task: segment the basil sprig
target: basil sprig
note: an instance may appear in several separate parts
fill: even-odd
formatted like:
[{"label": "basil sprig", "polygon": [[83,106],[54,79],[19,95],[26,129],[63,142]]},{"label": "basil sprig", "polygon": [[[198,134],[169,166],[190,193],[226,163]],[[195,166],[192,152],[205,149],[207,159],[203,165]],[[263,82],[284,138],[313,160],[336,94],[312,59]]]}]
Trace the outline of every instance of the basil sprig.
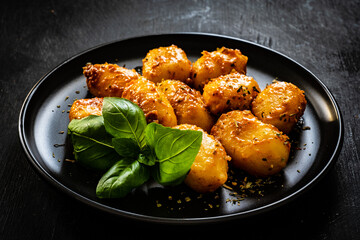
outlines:
[{"label": "basil sprig", "polygon": [[68,126],[68,133],[70,137],[73,147],[74,151],[74,156],[77,162],[81,163],[80,164],[92,169],[103,170],[107,170],[115,163],[120,159],[119,155],[116,152],[112,143],[112,136],[105,131],[103,116],[95,116],[93,115],[79,120],[75,119],[70,122]]},{"label": "basil sprig", "polygon": [[91,116],[78,120],[72,120],[68,126],[68,130],[74,149],[74,154],[76,161],[90,168],[107,171],[100,180],[96,189],[96,195],[100,198],[118,198],[126,196],[133,189],[142,185],[152,176],[156,181],[163,185],[177,185],[183,181],[190,169],[200,148],[202,137],[202,133],[198,131],[173,129],[156,123],[147,124],[143,111],[135,104],[126,99],[111,97],[106,97],[103,102],[102,116]]}]

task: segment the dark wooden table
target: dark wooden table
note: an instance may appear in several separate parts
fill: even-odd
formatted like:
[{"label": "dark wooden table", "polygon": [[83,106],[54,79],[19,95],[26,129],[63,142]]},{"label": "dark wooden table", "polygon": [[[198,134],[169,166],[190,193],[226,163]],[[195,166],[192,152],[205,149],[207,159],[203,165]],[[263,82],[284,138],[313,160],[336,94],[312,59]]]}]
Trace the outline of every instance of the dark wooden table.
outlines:
[{"label": "dark wooden table", "polygon": [[[360,239],[360,161],[359,157],[360,139],[360,1],[354,1],[210,1],[51,1],[15,1],[2,2],[0,9],[0,97],[2,116],[0,122],[1,129],[0,160],[0,239],[79,239],[93,237],[101,238],[144,237],[158,236],[169,239],[176,237],[192,238],[198,235],[192,233],[200,233],[203,238],[216,235],[223,238],[266,239]],[[28,162],[20,144],[17,131],[19,112],[23,101],[34,84],[46,73],[71,56],[96,45],[135,36],[172,32],[204,32],[220,34],[241,38],[272,48],[294,59],[314,73],[331,91],[339,104],[345,123],[345,135],[343,147],[335,166],[319,184],[291,203],[273,211],[247,219],[203,226],[167,226],[134,221],[100,212],[60,192],[41,178]]]}]

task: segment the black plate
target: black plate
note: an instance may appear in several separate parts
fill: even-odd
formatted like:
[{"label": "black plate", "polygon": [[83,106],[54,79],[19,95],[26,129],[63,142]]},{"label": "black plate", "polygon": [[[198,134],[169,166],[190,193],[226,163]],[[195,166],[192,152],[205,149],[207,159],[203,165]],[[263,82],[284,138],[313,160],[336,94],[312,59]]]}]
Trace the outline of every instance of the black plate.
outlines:
[{"label": "black plate", "polygon": [[[343,125],[339,109],[332,95],[322,82],[304,67],[280,53],[254,43],[234,38],[210,34],[187,33],[138,37],[115,42],[96,47],[72,57],[48,73],[35,85],[26,98],[21,110],[19,120],[19,133],[21,142],[30,162],[42,176],[57,187],[79,200],[96,208],[119,215],[142,220],[167,223],[182,223],[211,222],[244,217],[277,207],[293,199],[316,182],[332,165],[340,151],[343,137]],[[173,188],[165,188],[151,182],[134,191],[124,199],[102,200],[95,197],[95,187],[100,176],[64,159],[73,158],[66,134],[68,122],[68,111],[74,99],[89,97],[82,68],[88,62],[96,63],[113,62],[128,68],[134,68],[142,65],[142,59],[150,49],[173,44],[178,45],[186,52],[190,60],[195,61],[203,50],[212,51],[221,46],[239,49],[249,57],[248,68],[248,75],[253,76],[262,89],[274,79],[291,82],[305,91],[308,103],[303,119],[303,124],[299,129],[305,126],[307,130],[301,130],[291,136],[296,142],[292,145],[291,159],[281,175],[275,178],[274,183],[263,188],[260,195],[255,193],[241,201],[229,189],[222,187],[212,194],[202,195],[195,193],[183,185]]]}]

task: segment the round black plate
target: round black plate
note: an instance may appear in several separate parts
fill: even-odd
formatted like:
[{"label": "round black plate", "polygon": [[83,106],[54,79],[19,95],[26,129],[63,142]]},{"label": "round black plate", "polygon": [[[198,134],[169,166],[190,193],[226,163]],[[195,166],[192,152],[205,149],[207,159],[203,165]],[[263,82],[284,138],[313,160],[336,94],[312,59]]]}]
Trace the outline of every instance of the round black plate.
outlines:
[{"label": "round black plate", "polygon": [[[182,223],[211,222],[247,216],[277,207],[289,201],[315,183],[332,165],[340,151],[343,137],[343,125],[339,109],[332,95],[322,82],[300,64],[277,52],[262,46],[246,41],[229,37],[210,34],[190,33],[170,34],[146,36],[118,41],[93,48],[70,58],[48,73],[35,85],[26,98],[21,110],[19,120],[19,133],[21,142],[30,162],[45,179],[80,201],[105,211],[136,219],[167,223]],[[122,199],[102,200],[95,197],[95,188],[100,176],[66,160],[73,158],[67,137],[68,111],[74,99],[89,97],[82,68],[87,62],[96,63],[112,62],[128,68],[134,68],[142,65],[142,60],[150,49],[172,44],[182,47],[192,62],[200,57],[203,50],[212,51],[219,47],[237,48],[249,57],[247,74],[255,78],[262,89],[274,79],[291,82],[306,92],[308,103],[303,119],[303,125],[298,129],[305,128],[290,136],[295,140],[288,165],[274,183],[265,187],[260,195],[251,195],[240,202],[229,188],[222,187],[214,193],[202,195],[195,193],[183,185],[173,188],[165,188],[151,181]]]}]

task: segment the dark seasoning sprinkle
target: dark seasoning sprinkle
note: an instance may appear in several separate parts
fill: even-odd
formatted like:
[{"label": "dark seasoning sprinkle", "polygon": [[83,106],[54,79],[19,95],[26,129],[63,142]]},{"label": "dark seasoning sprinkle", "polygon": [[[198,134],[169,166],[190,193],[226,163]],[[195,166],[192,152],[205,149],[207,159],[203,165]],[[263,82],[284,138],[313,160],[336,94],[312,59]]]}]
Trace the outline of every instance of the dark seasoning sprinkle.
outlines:
[{"label": "dark seasoning sprinkle", "polygon": [[65,144],[54,144],[53,146],[56,148],[65,146]]},{"label": "dark seasoning sprinkle", "polygon": [[251,197],[259,199],[265,195],[266,191],[266,186],[271,185],[279,181],[278,178],[282,175],[280,174],[266,178],[256,178],[252,176],[248,176],[248,175],[240,171],[236,170],[230,170],[228,180],[224,185],[226,189],[230,190],[229,194],[229,198],[226,199],[226,203],[231,203],[229,204],[240,206],[241,201],[245,200],[247,197]]},{"label": "dark seasoning sprinkle", "polygon": [[179,211],[184,211],[188,210],[188,207],[196,205],[197,206],[206,212],[207,211],[218,209],[220,206],[220,198],[218,190],[213,193],[207,194],[203,194],[194,192],[194,191],[187,188],[179,193],[179,191],[173,190],[175,191],[170,190],[170,193],[166,195],[160,199],[156,199],[154,202],[156,207],[164,209],[169,213],[175,213]]},{"label": "dark seasoning sprinkle", "polygon": [[[259,199],[267,194],[267,186],[271,186],[274,187],[274,184],[277,183],[276,187],[280,186],[283,187],[280,181],[280,174],[266,178],[256,178],[245,173],[239,170],[230,169],[228,174],[229,174],[227,182],[219,189],[212,193],[201,194],[189,189],[185,191],[181,191],[179,195],[175,191],[161,198],[154,201],[155,208],[161,208],[167,210],[168,213],[188,210],[189,205],[191,207],[197,206],[205,212],[213,211],[217,211],[222,204],[230,204],[234,206],[240,206],[242,200],[243,201],[249,197]],[[220,197],[228,195],[226,197]],[[225,191],[224,194],[221,192]]]},{"label": "dark seasoning sprinkle", "polygon": [[[63,147],[66,145],[63,143],[56,143],[52,145],[56,148]],[[63,109],[62,108],[61,113],[68,113],[71,111],[68,109]],[[73,163],[75,160],[68,159],[64,159],[64,161]],[[65,131],[63,130],[57,132],[61,135],[65,134]],[[65,102],[71,97],[67,96],[64,98],[64,102]],[[52,153],[52,158],[54,158],[56,159],[55,153],[53,151]],[[71,108],[72,104],[67,104],[67,107],[70,108]],[[56,108],[61,108],[61,105],[57,105]],[[75,93],[78,94],[81,92],[77,90]],[[57,161],[60,162],[61,162],[61,159],[58,158]],[[55,112],[53,109],[52,112]],[[74,99],[74,101],[76,100],[78,99]]]}]

